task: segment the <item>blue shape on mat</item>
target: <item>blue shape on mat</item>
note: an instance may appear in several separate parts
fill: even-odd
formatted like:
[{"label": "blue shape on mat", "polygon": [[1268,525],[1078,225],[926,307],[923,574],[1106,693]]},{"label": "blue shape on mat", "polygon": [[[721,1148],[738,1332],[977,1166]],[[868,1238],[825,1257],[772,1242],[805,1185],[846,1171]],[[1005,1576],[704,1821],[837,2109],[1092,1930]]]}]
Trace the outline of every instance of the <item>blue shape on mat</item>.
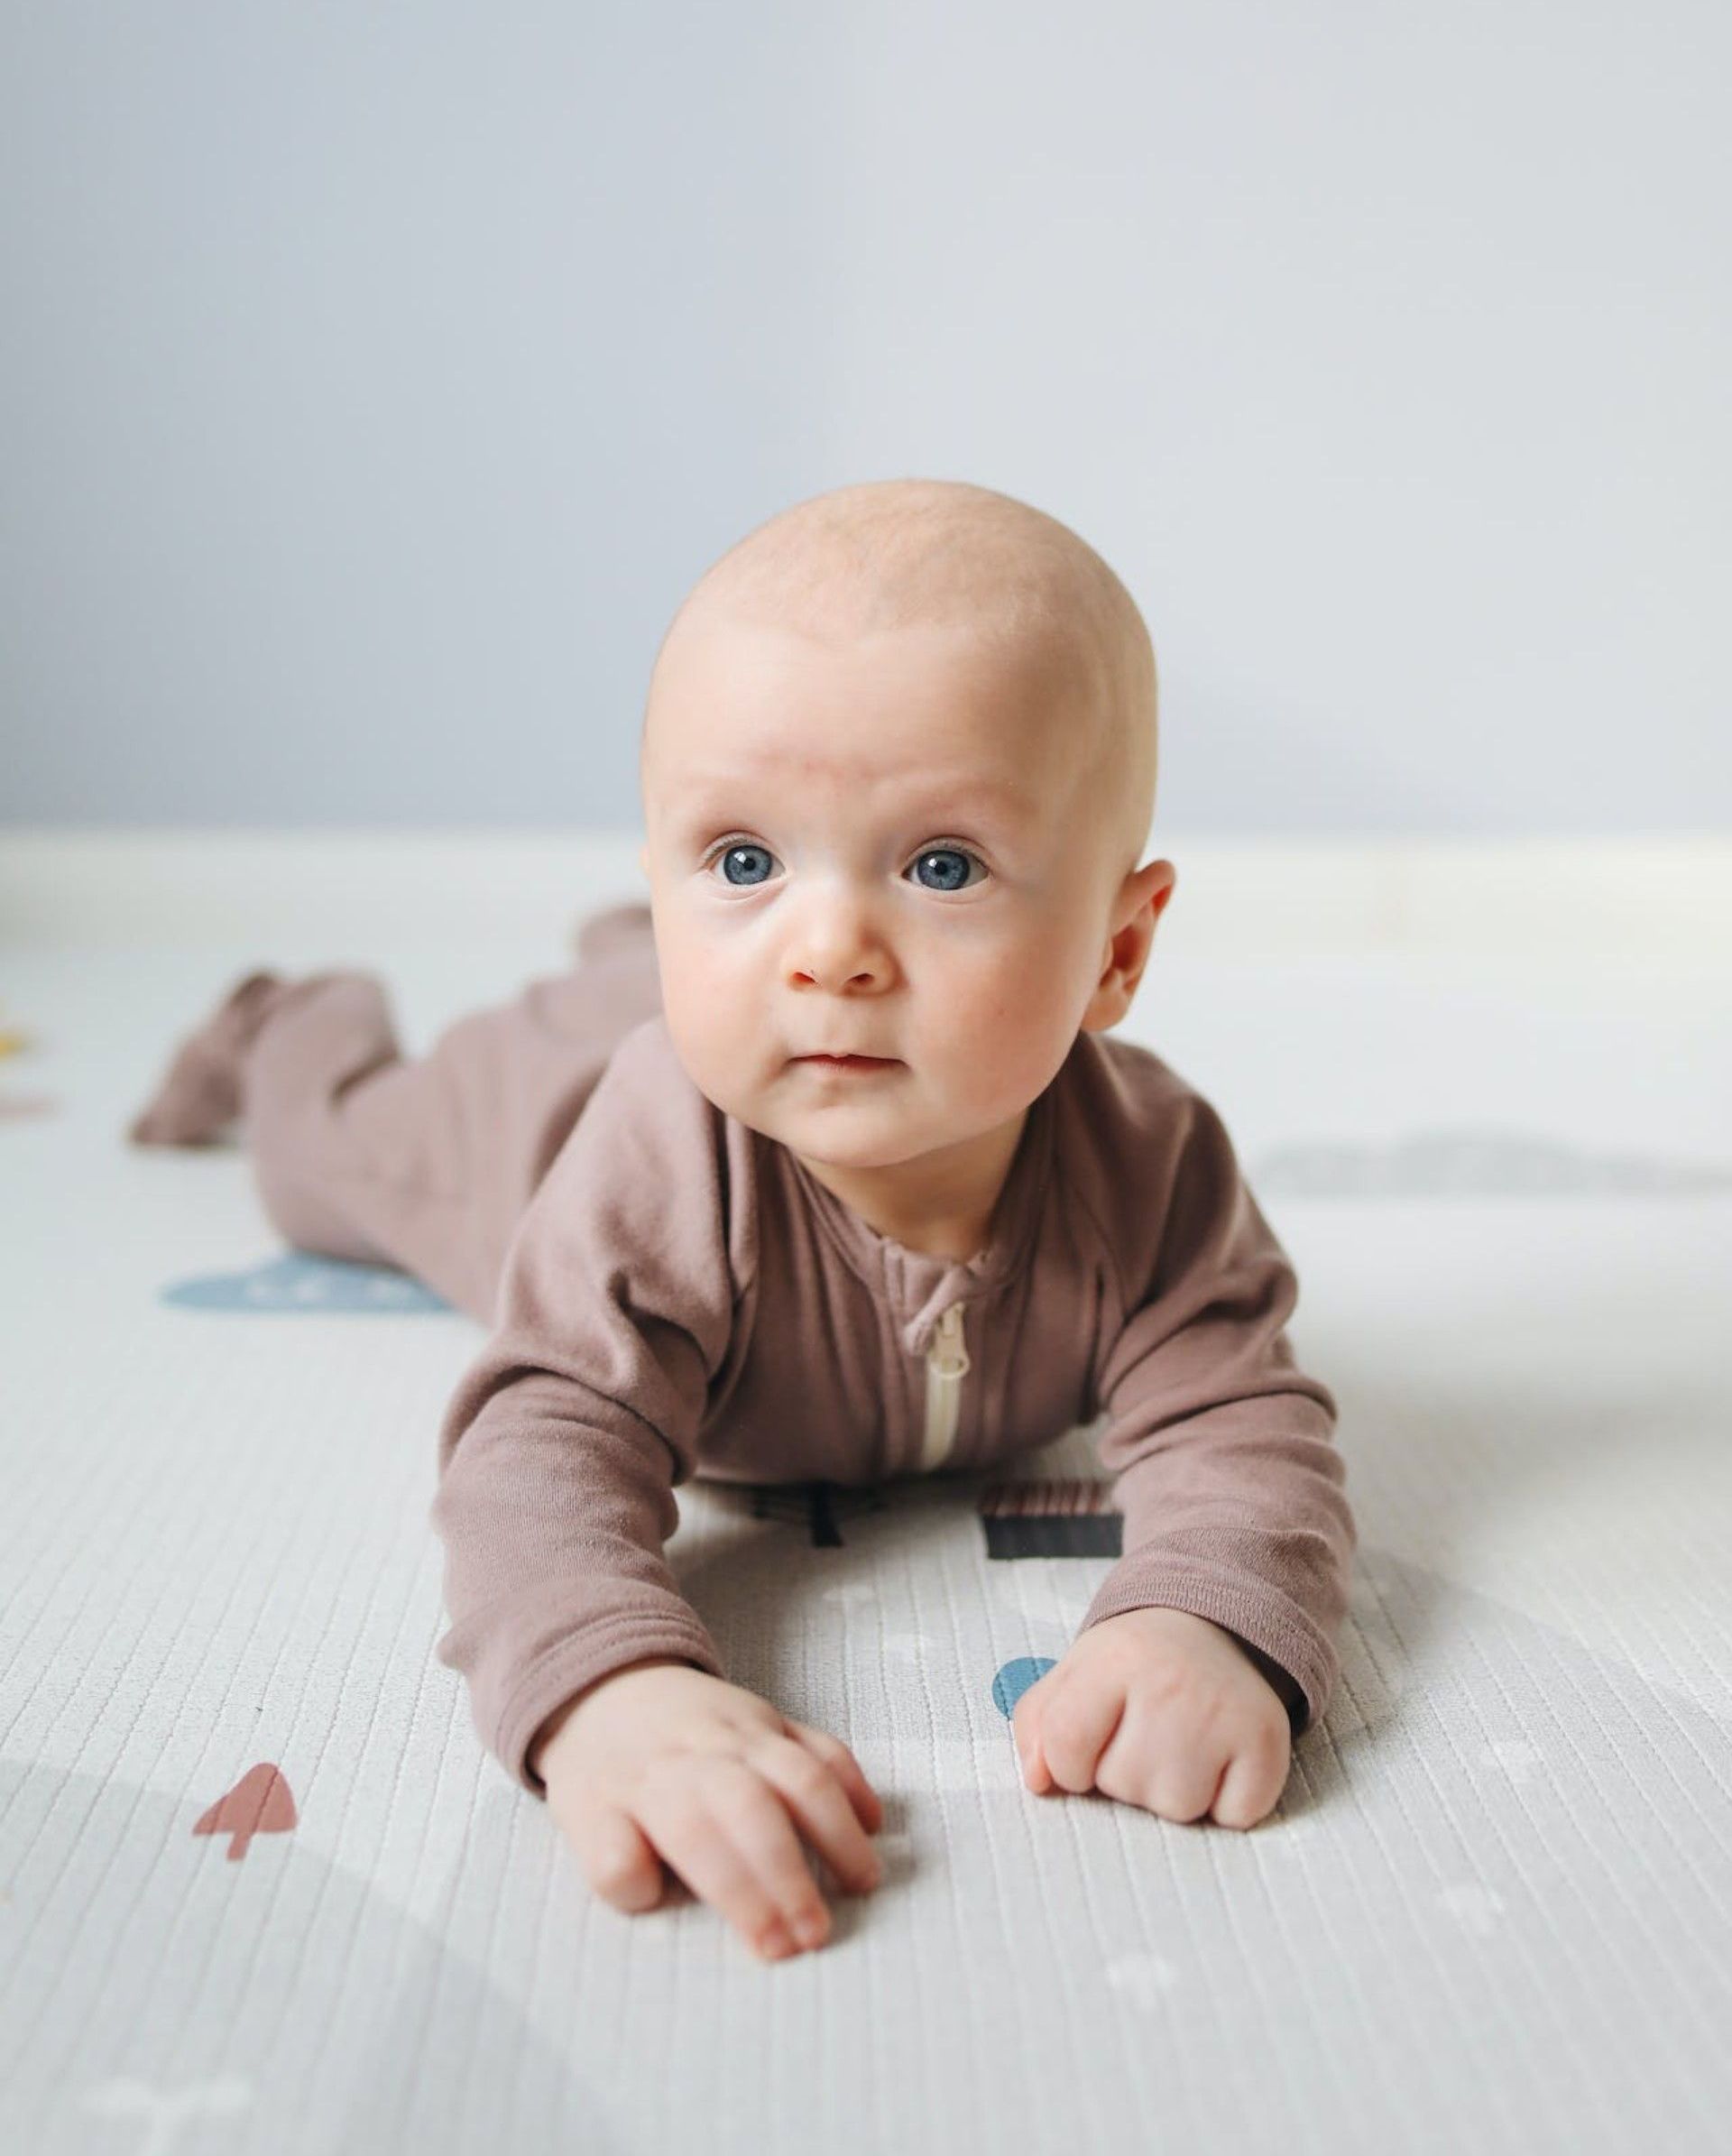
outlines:
[{"label": "blue shape on mat", "polygon": [[175,1306],[222,1313],[348,1314],[396,1314],[448,1311],[454,1307],[413,1276],[393,1267],[355,1263],[291,1250],[269,1262],[240,1272],[203,1276],[180,1282],[162,1291],[161,1300]]},{"label": "blue shape on mat", "polygon": [[994,1702],[1007,1719],[1011,1718],[1020,1697],[1055,1666],[1055,1658],[1048,1656],[1025,1656],[1013,1659],[1001,1665],[994,1678],[992,1691]]}]

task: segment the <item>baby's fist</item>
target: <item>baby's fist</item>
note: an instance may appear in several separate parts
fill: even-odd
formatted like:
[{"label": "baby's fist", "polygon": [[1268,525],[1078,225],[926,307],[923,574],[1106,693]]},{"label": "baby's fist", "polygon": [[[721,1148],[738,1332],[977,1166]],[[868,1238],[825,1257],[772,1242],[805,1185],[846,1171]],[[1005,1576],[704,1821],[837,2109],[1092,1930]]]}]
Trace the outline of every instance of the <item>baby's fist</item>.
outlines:
[{"label": "baby's fist", "polygon": [[1096,1791],[1184,1824],[1211,1817],[1221,1825],[1252,1828],[1278,1803],[1291,1764],[1291,1731],[1286,1706],[1233,1633],[1190,1612],[1147,1607],[1101,1620],[1082,1632],[1062,1659],[1018,1700],[1011,1722],[1027,1786],[1037,1793]]}]

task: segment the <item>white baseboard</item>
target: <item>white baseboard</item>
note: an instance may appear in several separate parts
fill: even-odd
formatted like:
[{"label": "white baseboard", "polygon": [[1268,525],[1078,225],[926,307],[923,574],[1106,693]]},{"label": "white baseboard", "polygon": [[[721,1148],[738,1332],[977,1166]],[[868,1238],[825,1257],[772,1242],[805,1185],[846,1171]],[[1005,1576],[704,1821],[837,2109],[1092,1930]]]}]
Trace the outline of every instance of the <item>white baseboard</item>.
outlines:
[{"label": "white baseboard", "polygon": [[[17,827],[0,830],[0,941],[32,944],[291,945],[342,957],[413,944],[504,941],[563,948],[570,924],[593,907],[647,894],[636,834],[617,832],[206,830]],[[1152,849],[1175,861],[1179,880],[1158,931],[1162,955],[1258,960],[1285,955],[1418,952],[1507,956],[1544,954],[1583,961],[1732,963],[1732,834],[1510,839],[1189,839],[1157,834]]]}]

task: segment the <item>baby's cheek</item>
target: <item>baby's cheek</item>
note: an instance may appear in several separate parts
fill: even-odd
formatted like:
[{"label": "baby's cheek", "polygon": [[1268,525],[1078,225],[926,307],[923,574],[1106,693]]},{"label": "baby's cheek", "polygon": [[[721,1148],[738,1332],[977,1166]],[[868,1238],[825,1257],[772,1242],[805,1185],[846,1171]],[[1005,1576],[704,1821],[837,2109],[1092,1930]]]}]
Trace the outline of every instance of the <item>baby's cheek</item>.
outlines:
[{"label": "baby's cheek", "polygon": [[968,985],[945,997],[943,1009],[931,1017],[926,1030],[935,1039],[935,1053],[951,1078],[951,1098],[996,1112],[1007,1112],[1031,1101],[1046,1088],[1073,1043],[1074,1030],[1041,994],[1036,979],[1024,972]]},{"label": "baby's cheek", "polygon": [[740,1000],[721,988],[682,979],[663,967],[663,1012],[679,1060],[699,1090],[725,1111],[749,1120],[754,1083],[764,1062],[767,1048],[760,1031],[745,1015]]}]

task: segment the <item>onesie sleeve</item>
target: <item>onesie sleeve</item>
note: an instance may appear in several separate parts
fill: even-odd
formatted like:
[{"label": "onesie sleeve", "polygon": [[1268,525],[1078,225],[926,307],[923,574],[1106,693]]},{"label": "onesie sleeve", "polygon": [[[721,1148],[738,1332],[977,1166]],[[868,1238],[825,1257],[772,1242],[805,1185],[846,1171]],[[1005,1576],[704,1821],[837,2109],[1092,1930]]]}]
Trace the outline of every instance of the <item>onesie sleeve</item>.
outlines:
[{"label": "onesie sleeve", "polygon": [[623,1039],[522,1216],[504,1258],[492,1336],[461,1379],[442,1421],[432,1522],[445,1546],[444,1596],[451,1624],[435,1649],[439,1662],[463,1673],[481,1740],[531,1794],[547,1794],[526,1754],[545,1718],[598,1677],[649,1654],[679,1656],[716,1677],[725,1674],[714,1639],[677,1587],[662,1553],[679,1519],[673,1488],[691,1476],[708,1387],[729,1350],[734,1301],[731,1248],[729,1126],[675,1064],[664,1021],[658,1017]]},{"label": "onesie sleeve", "polygon": [[1286,1704],[1295,1737],[1323,1714],[1340,1672],[1335,1636],[1346,1611],[1356,1531],[1333,1432],[1338,1407],[1330,1388],[1297,1368],[1285,1329],[1298,1296],[1294,1271],[1243,1179],[1223,1120],[1204,1098],[1190,1089],[1166,1105],[1171,1142],[1147,1147],[1148,1178],[1120,1164],[1145,1230],[1120,1238],[1120,1322],[1103,1326],[1095,1377],[1097,1398],[1108,1419],[1098,1447],[1123,1520],[1122,1553],[1089,1606],[1081,1628],[1141,1606],[1176,1608],[1213,1621],[1237,1635]]}]

